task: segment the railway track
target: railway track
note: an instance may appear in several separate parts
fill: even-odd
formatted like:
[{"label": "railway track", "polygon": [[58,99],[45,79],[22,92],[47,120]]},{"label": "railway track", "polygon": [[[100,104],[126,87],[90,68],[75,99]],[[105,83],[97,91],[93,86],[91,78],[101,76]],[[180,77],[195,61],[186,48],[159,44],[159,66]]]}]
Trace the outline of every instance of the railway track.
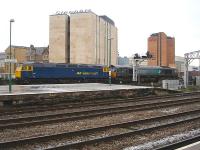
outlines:
[{"label": "railway track", "polygon": [[171,98],[174,99],[180,97],[194,97],[194,96],[198,97],[199,96],[200,98],[200,92],[194,92],[192,93],[184,93],[172,95],[160,96],[154,96],[148,97],[150,96],[145,97],[131,98],[123,99],[119,99],[101,100],[95,100],[93,101],[89,100],[85,102],[77,101],[79,102],[71,102],[62,104],[54,105],[40,106],[34,107],[16,108],[6,108],[6,110],[0,110],[0,116],[10,115],[14,115],[28,113],[41,112],[58,110],[71,109],[76,108],[87,107],[98,106],[102,106],[116,104],[121,104],[126,103],[137,102],[153,100],[159,100],[160,98],[165,99]]},{"label": "railway track", "polygon": [[[5,115],[19,114],[24,113],[30,113],[40,111],[51,111],[59,109],[74,108],[87,107],[89,106],[106,105],[120,103],[131,102],[135,102],[144,100],[144,99],[145,98],[145,100],[157,99],[161,98],[168,98],[172,96],[153,96],[151,97],[147,96],[142,98],[140,97],[132,99],[134,98],[120,99],[122,98],[115,99],[105,99],[91,100],[77,101],[70,101],[65,103],[53,105],[36,106],[32,107],[18,108],[6,108],[5,110],[1,110],[0,112],[0,116]],[[52,106],[54,107],[52,108],[51,106]]]},{"label": "railway track", "polygon": [[[45,146],[40,149],[49,149],[47,150],[56,149],[64,149],[79,148],[84,146],[87,145],[98,143],[106,142],[114,140],[117,140],[121,138],[125,138],[130,136],[134,136],[145,133],[152,132],[152,131],[168,127],[172,127],[176,125],[181,125],[179,124],[187,123],[193,121],[199,121],[200,119],[200,109],[196,109],[198,110],[186,111],[188,112],[177,113],[169,115],[165,115],[157,117],[153,117],[151,118],[132,121],[122,123],[114,124],[98,127],[79,130],[70,132],[66,132],[49,135],[32,137],[10,141],[8,141],[0,142],[0,147],[3,148],[10,148],[20,146],[27,144],[37,144],[37,145],[42,143],[47,142]],[[104,131],[104,132],[108,132],[114,129],[119,129],[119,132],[114,132],[108,135],[103,135],[101,136],[97,133]],[[85,138],[81,140],[75,140],[81,136]],[[126,131],[121,132],[120,129],[126,129]],[[56,140],[56,142],[52,144],[53,140]],[[98,136],[93,136],[97,134]],[[92,137],[89,135],[93,135]],[[86,139],[88,140],[83,140]]]},{"label": "railway track", "polygon": [[0,128],[1,130],[6,129],[19,128],[23,127],[27,127],[35,125],[42,125],[46,124],[62,122],[67,121],[71,121],[85,119],[109,115],[126,113],[130,112],[148,110],[159,108],[171,107],[183,105],[186,105],[200,102],[200,98],[198,96],[197,98],[189,99],[191,98],[183,99],[185,98],[180,98],[177,100],[165,100],[157,102],[153,102],[143,103],[133,105],[123,106],[105,108],[89,110],[72,112],[58,114],[54,114],[35,116],[23,117],[19,118],[3,119],[0,120]]}]

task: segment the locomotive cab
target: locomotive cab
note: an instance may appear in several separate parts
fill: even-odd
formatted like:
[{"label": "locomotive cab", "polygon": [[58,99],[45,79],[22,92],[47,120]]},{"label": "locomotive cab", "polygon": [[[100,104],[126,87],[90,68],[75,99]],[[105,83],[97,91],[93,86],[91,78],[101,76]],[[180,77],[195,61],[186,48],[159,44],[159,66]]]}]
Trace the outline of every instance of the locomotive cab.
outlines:
[{"label": "locomotive cab", "polygon": [[16,79],[23,79],[29,77],[29,79],[32,75],[33,70],[33,66],[27,65],[21,65],[17,67],[15,73]]},{"label": "locomotive cab", "polygon": [[21,77],[22,66],[18,66],[16,69],[15,74],[16,79],[20,79]]}]

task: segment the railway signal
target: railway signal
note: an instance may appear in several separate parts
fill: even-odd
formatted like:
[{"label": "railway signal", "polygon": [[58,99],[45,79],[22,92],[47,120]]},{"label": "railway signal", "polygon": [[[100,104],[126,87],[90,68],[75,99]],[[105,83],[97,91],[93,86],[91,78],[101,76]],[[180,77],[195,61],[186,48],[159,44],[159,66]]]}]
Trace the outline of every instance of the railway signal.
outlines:
[{"label": "railway signal", "polygon": [[146,56],[140,56],[138,53],[134,54],[132,61],[133,69],[133,74],[132,81],[140,83],[140,79],[139,72],[138,68],[142,61],[143,62],[145,60],[153,59],[153,55],[148,51],[147,50]]}]

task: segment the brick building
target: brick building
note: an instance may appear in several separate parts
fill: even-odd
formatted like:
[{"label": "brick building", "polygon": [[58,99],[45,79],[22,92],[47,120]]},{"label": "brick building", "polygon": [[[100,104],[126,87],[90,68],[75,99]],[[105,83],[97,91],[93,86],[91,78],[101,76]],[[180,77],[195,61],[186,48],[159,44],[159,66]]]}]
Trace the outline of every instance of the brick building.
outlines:
[{"label": "brick building", "polygon": [[34,47],[34,45],[30,45],[30,46],[27,50],[26,57],[27,55],[27,61],[32,62],[33,62],[44,63],[42,62],[48,63],[49,50],[48,49],[50,48],[46,47]]},{"label": "brick building", "polygon": [[49,41],[49,62],[62,63],[85,64],[96,64],[111,65],[109,64],[115,65],[117,64],[118,50],[117,52],[118,46],[118,38],[117,29],[114,23],[111,19],[106,16],[98,16],[94,13],[90,11],[86,12],[80,12],[68,14],[61,14],[51,15],[50,18]]},{"label": "brick building", "polygon": [[44,62],[48,62],[49,48],[47,47],[34,47],[32,44],[30,47],[20,46],[13,46],[12,44],[11,49],[11,55],[10,52],[10,47],[8,47],[5,51],[5,58],[6,58],[4,62],[5,62],[5,66],[4,67],[5,73],[9,73],[10,69],[10,64],[8,60],[10,59],[10,55],[13,61],[16,61],[13,63],[11,63],[11,73],[14,75],[17,64],[29,62],[38,62],[42,63]]},{"label": "brick building", "polygon": [[0,74],[5,72],[5,62],[6,56],[5,52],[0,52]]},{"label": "brick building", "polygon": [[[15,62],[11,63],[11,73],[14,74],[15,72],[16,67],[18,63],[22,63],[26,61],[27,59],[26,60],[27,56],[26,58],[27,47],[21,46],[13,46],[12,44],[11,49],[11,54],[10,51],[10,46],[6,48],[8,49],[5,50],[6,58],[6,60],[9,60],[11,55],[11,59],[14,61],[16,62],[14,63]],[[5,73],[9,73],[10,69],[10,63],[7,61],[5,61]]]},{"label": "brick building", "polygon": [[160,33],[155,33],[151,35],[148,39],[148,51],[153,55],[153,59],[149,60],[148,63],[149,66],[160,66],[171,67],[175,67],[175,38],[167,36],[164,32],[158,32]]}]

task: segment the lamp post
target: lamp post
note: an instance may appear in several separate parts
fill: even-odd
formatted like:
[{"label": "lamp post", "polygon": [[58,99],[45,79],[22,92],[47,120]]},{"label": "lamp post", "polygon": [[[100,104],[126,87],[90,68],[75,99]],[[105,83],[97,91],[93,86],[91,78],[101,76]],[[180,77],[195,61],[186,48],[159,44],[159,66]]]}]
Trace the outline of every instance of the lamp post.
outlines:
[{"label": "lamp post", "polygon": [[111,66],[111,53],[112,49],[111,51],[112,46],[111,48],[112,44],[111,46],[112,42],[110,41],[114,39],[115,38],[110,38],[108,39],[109,43],[109,66]]},{"label": "lamp post", "polygon": [[109,69],[110,67],[109,72],[109,84],[111,87],[111,40],[115,39],[114,38],[110,38],[108,39],[109,43]]},{"label": "lamp post", "polygon": [[11,31],[12,27],[11,29],[12,25],[12,22],[14,22],[14,19],[10,19],[10,46],[9,59],[10,59],[9,62],[9,93],[13,92],[12,91],[12,82],[11,69],[11,55],[12,57],[11,52],[11,33],[12,29]]}]

